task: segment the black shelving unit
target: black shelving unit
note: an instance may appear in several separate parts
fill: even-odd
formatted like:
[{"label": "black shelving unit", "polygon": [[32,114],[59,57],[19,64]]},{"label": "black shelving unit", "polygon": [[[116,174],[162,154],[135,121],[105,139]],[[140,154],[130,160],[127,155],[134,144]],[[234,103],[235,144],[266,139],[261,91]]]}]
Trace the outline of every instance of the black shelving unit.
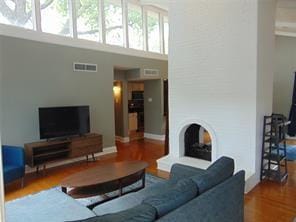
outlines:
[{"label": "black shelving unit", "polygon": [[263,136],[262,149],[261,172],[261,180],[266,179],[281,182],[285,181],[288,175],[287,167],[286,150],[286,140],[287,126],[289,123],[284,115],[280,114],[273,114],[270,116],[265,116],[264,119]]}]

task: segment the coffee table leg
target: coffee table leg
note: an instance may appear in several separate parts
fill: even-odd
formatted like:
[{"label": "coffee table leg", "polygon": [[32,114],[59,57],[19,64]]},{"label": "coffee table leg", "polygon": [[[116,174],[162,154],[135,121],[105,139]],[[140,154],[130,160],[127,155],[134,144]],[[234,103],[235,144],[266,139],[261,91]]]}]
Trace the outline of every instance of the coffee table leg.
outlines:
[{"label": "coffee table leg", "polygon": [[121,179],[119,182],[119,196],[122,196],[123,192],[122,181]]},{"label": "coffee table leg", "polygon": [[67,187],[62,187],[62,192],[66,193],[67,195]]},{"label": "coffee table leg", "polygon": [[142,188],[145,188],[145,178],[146,172],[145,174],[145,169],[143,170],[142,183]]}]

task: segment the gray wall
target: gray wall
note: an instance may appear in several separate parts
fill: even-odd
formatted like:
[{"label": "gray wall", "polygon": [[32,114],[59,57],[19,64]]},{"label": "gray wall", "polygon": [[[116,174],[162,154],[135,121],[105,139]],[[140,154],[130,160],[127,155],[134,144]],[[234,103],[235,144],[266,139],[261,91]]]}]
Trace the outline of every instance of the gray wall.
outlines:
[{"label": "gray wall", "polygon": [[[145,129],[145,133],[155,134],[158,135],[162,135],[164,134],[163,123],[163,93],[162,80],[146,80],[148,81],[144,81],[144,115]],[[149,98],[153,99],[150,103]]]},{"label": "gray wall", "polygon": [[[114,112],[115,124],[115,135],[118,136],[122,136],[124,133],[124,127],[123,118],[124,120],[123,113],[123,102],[122,89],[120,95],[116,95],[116,98],[114,98],[114,106],[115,114]],[[121,81],[116,81],[115,83],[114,81],[114,86],[116,86],[122,88],[122,84]]]},{"label": "gray wall", "polygon": [[276,56],[274,81],[273,102],[273,112],[277,113],[281,113],[288,116],[292,100],[293,87],[294,79],[294,74],[296,71],[296,37],[292,37],[276,36]]},{"label": "gray wall", "polygon": [[[150,80],[145,79],[144,81],[144,117],[145,133],[160,135],[164,135],[163,122],[163,88],[162,79]],[[132,71],[114,70],[114,79],[122,84],[122,99],[123,99],[122,103],[115,106],[119,111],[122,109],[122,113],[114,116],[117,121],[118,125],[116,131],[116,135],[123,137],[128,137],[128,93],[128,80],[131,79],[136,80],[140,80],[139,75],[135,78],[131,78]],[[152,98],[152,102],[148,102],[148,98]]]},{"label": "gray wall", "polygon": [[126,71],[115,69],[114,72],[114,80],[118,81],[120,84],[122,89],[121,92],[121,100],[119,104],[115,104],[115,111],[116,109],[115,118],[115,128],[116,136],[124,137],[128,137],[128,90],[126,76]]},{"label": "gray wall", "polygon": [[[167,61],[162,61],[142,58],[102,52],[56,45],[0,36],[0,40],[2,47],[0,54],[2,61],[3,78],[1,82],[2,116],[1,130],[3,143],[15,145],[21,145],[27,142],[39,140],[38,107],[51,106],[80,105],[90,105],[91,109],[91,131],[103,134],[104,140],[104,147],[113,146],[115,141],[113,92],[114,66],[124,67],[147,68],[153,68],[160,69],[162,74],[167,75]],[[73,72],[73,62],[82,62],[98,64],[98,73],[93,73]]]}]

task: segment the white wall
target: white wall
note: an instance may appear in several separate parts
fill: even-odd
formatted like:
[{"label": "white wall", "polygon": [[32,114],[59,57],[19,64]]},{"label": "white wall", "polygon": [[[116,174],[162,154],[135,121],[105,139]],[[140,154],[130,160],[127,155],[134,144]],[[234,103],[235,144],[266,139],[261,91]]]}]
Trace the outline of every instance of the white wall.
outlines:
[{"label": "white wall", "polygon": [[[184,1],[170,0],[170,23],[171,27],[170,40],[169,71],[170,131],[170,156],[174,158],[183,156],[183,147],[180,147],[179,134],[182,128],[190,121],[206,124],[205,128],[211,133],[214,140],[213,146],[214,152],[213,160],[223,155],[235,158],[236,170],[243,169],[247,170],[247,177],[251,177],[256,171],[257,140],[261,138],[257,137],[257,99],[261,95],[257,92],[263,81],[257,81],[259,67],[264,71],[271,69],[264,67],[270,65],[262,61],[260,67],[257,58],[258,53],[257,44],[260,30],[258,26],[258,9],[264,10],[258,6],[258,0],[249,1],[239,0],[221,0],[204,1],[188,0]],[[269,112],[265,108],[270,106],[269,96],[263,103],[263,111]],[[268,29],[263,29],[267,36],[274,34]],[[266,83],[266,92],[273,86]],[[265,46],[273,47],[271,40]],[[268,24],[270,18],[266,16]],[[267,15],[272,11],[268,10]],[[273,7],[268,5],[268,9]]]},{"label": "white wall", "polygon": [[276,57],[275,66],[276,64],[274,80],[273,105],[273,112],[277,113],[281,113],[287,116],[289,116],[292,100],[293,88],[294,80],[296,69],[296,38],[294,37],[276,36],[276,48],[275,53]]},{"label": "white wall", "polygon": [[[4,222],[4,215],[5,211],[4,206],[4,188],[3,173],[3,169],[4,168],[0,167],[0,221],[2,221]],[[1,90],[0,93],[0,148],[1,146],[1,131],[2,126],[1,111],[2,102],[1,97]],[[0,54],[0,87],[2,83],[2,61],[1,52]],[[0,152],[0,166],[2,166],[2,152]],[[0,52],[2,49],[2,42],[0,38]]]},{"label": "white wall", "polygon": [[257,114],[256,120],[257,126],[256,131],[257,131],[255,159],[256,159],[254,180],[253,182],[254,184],[260,179],[262,140],[264,115],[269,115],[272,113],[273,97],[273,77],[275,69],[275,35],[273,35],[275,27],[274,28],[276,1],[270,1],[260,0],[258,6],[258,44],[257,77],[257,106],[256,110]]}]

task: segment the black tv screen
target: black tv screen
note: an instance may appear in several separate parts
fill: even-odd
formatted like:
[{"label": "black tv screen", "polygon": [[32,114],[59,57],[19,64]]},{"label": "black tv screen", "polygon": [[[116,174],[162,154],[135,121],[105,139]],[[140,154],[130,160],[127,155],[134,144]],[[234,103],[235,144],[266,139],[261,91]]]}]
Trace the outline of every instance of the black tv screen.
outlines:
[{"label": "black tv screen", "polygon": [[90,121],[89,106],[75,106],[71,107],[55,107],[39,108],[39,119],[40,135],[40,139],[47,139],[54,138],[71,136],[76,135],[82,135],[90,132]]}]

